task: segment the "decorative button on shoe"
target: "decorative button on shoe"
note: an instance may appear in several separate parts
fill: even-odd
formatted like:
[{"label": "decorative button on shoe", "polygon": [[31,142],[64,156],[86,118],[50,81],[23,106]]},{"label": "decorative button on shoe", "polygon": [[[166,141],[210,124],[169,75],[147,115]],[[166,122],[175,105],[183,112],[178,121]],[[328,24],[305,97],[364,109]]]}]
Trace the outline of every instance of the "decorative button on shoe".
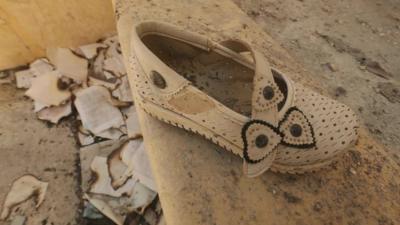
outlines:
[{"label": "decorative button on shoe", "polygon": [[330,163],[340,153],[354,143],[357,137],[357,120],[354,113],[345,105],[316,93],[291,80],[288,76],[270,67],[264,56],[242,41],[234,40],[216,43],[202,36],[194,34],[164,23],[152,22],[143,22],[135,27],[132,36],[132,53],[130,57],[130,67],[138,73],[129,75],[136,102],[149,114],[165,122],[199,134],[240,156],[244,159],[244,172],[247,176],[254,177],[269,169],[282,172],[299,173],[317,169]]}]

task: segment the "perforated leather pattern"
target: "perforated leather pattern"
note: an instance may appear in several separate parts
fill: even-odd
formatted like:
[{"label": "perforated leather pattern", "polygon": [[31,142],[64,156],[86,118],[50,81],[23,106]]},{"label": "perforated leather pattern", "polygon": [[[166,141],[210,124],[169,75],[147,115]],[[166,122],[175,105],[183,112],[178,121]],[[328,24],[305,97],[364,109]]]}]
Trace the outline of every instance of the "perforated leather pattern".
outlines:
[{"label": "perforated leather pattern", "polygon": [[[253,103],[253,108],[258,112],[271,110],[272,108],[277,107],[277,106],[284,98],[283,94],[282,93],[274,82],[264,77],[259,77],[253,82],[256,82],[254,92],[255,90],[255,95],[252,97],[254,98]],[[266,99],[263,94],[264,88],[266,87],[271,87],[273,91],[273,95],[272,99]]]},{"label": "perforated leather pattern", "polygon": [[[242,133],[245,145],[243,154],[246,162],[251,163],[257,163],[266,158],[273,152],[276,147],[281,141],[281,136],[277,133],[275,128],[263,121],[253,120],[246,124],[243,129]],[[265,135],[267,138],[267,144],[262,147],[256,145],[256,139],[261,135]]]},{"label": "perforated leather pattern", "polygon": [[293,104],[302,111],[309,121],[314,131],[315,147],[301,149],[288,146],[278,146],[275,162],[286,165],[305,165],[320,162],[334,157],[338,154],[343,151],[357,139],[357,134],[358,122],[355,113],[347,106],[336,101],[318,94],[310,90],[299,84],[295,84],[295,99]]},{"label": "perforated leather pattern", "polygon": [[[309,148],[314,146],[315,142],[313,129],[311,125],[306,117],[301,111],[294,107],[291,107],[288,111],[281,122],[279,126],[279,130],[283,135],[283,139],[284,143],[290,146],[304,148]],[[293,134],[293,129],[298,127],[297,132],[299,132],[299,135]]]}]

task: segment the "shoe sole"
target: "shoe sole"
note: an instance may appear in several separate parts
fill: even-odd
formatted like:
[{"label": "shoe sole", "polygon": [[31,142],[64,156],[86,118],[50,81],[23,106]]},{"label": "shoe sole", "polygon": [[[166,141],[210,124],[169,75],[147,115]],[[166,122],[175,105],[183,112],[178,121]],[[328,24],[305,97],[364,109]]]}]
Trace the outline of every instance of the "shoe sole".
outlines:
[{"label": "shoe sole", "polygon": [[[227,147],[231,144],[220,136],[209,129],[204,127],[185,117],[174,112],[149,102],[144,103],[140,103],[138,104],[146,113],[155,118],[163,122],[177,127],[182,128],[187,131],[197,134],[231,152],[242,157],[241,153],[241,149],[235,151],[233,148]],[[316,172],[331,165],[339,157],[335,156],[335,157],[319,162],[312,164],[303,165],[299,166],[295,166],[273,163],[270,169],[271,171],[275,172],[293,174],[301,174],[311,172]],[[179,121],[175,118],[182,118]],[[194,126],[194,129],[190,128]]]}]

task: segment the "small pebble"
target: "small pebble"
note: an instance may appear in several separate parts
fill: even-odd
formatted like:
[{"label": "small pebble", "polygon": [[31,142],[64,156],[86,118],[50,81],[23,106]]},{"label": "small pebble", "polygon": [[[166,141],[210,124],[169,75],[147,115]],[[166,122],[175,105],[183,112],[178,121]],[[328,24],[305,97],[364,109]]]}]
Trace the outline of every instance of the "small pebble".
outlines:
[{"label": "small pebble", "polygon": [[357,173],[355,169],[354,168],[350,168],[350,172],[354,175],[358,174]]}]

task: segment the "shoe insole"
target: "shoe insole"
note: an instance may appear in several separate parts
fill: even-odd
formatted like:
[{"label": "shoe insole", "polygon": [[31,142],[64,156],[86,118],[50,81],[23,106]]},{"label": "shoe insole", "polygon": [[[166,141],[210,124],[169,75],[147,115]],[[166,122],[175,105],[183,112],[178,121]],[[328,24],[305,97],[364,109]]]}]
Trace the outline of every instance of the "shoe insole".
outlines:
[{"label": "shoe insole", "polygon": [[199,48],[190,45],[170,38],[156,35],[148,35],[143,38],[143,41],[150,50],[167,65],[189,81],[195,86],[224,105],[237,112],[246,116],[251,116],[251,99],[253,88],[253,81],[254,71],[230,59],[212,51],[208,52]]}]

